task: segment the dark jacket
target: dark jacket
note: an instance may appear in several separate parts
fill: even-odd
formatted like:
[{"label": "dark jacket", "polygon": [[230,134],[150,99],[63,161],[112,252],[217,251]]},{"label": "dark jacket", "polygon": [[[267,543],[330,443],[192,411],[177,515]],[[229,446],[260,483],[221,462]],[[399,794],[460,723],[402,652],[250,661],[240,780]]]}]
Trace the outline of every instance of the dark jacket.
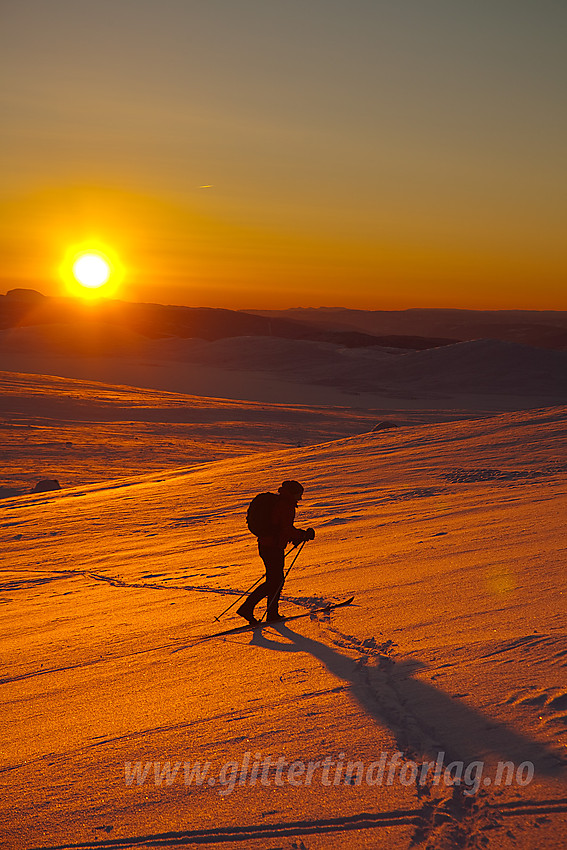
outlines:
[{"label": "dark jacket", "polygon": [[280,495],[274,507],[272,514],[272,534],[258,537],[258,543],[262,546],[272,546],[283,549],[291,541],[295,546],[306,539],[306,532],[295,527],[294,523],[296,511],[295,505],[290,500],[285,498]]}]

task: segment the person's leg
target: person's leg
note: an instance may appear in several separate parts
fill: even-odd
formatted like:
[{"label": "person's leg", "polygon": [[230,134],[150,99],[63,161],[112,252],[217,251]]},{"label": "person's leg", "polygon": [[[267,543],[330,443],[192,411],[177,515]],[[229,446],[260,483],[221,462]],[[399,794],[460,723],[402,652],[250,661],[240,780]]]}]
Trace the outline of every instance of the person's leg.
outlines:
[{"label": "person's leg", "polygon": [[237,609],[237,613],[241,616],[250,621],[254,619],[254,609],[260,600],[268,594],[268,585],[267,581],[264,581],[256,588],[249,595],[241,606]]},{"label": "person's leg", "polygon": [[251,623],[255,621],[254,609],[260,600],[268,595],[269,584],[268,581],[268,566],[265,555],[263,554],[264,548],[258,543],[259,553],[263,560],[266,572],[266,580],[253,590],[237,610],[237,614],[250,621]]},{"label": "person's leg", "polygon": [[250,621],[254,620],[254,608],[262,598],[267,597],[267,619],[273,619],[279,616],[278,609],[279,599],[283,588],[284,576],[284,550],[278,547],[274,547],[259,545],[259,554],[265,564],[266,580],[253,590],[244,602],[236,611],[239,615]]},{"label": "person's leg", "polygon": [[266,574],[267,616],[268,620],[279,618],[278,604],[283,589],[284,577],[284,550],[280,548],[271,548],[262,549],[260,552],[266,566]]}]

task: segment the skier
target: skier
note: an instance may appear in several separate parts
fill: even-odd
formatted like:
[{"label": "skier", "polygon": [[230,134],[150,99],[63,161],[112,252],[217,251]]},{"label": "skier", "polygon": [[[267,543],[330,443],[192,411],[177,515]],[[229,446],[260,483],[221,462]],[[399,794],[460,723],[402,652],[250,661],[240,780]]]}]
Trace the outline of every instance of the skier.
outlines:
[{"label": "skier", "polygon": [[297,504],[301,500],[304,490],[303,486],[295,480],[285,480],[278,489],[278,496],[272,495],[273,501],[269,507],[269,513],[258,532],[258,549],[265,566],[266,578],[247,598],[243,604],[237,609],[237,613],[253,626],[259,622],[254,616],[254,608],[262,598],[267,597],[267,621],[275,622],[282,619],[277,609],[284,582],[284,549],[290,541],[296,546],[303,541],[315,539],[315,532],[311,527],[305,530],[294,527],[294,522]]}]

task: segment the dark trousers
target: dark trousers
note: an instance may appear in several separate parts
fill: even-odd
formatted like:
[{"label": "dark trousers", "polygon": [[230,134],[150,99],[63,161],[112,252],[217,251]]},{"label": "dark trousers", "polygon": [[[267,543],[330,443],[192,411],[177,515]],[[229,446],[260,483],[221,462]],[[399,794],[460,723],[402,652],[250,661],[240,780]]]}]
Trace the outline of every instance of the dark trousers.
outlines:
[{"label": "dark trousers", "polygon": [[258,549],[265,566],[266,574],[265,581],[258,586],[248,597],[240,608],[252,616],[255,605],[263,598],[267,597],[267,619],[278,616],[278,609],[279,599],[283,588],[284,576],[284,548],[259,544]]}]

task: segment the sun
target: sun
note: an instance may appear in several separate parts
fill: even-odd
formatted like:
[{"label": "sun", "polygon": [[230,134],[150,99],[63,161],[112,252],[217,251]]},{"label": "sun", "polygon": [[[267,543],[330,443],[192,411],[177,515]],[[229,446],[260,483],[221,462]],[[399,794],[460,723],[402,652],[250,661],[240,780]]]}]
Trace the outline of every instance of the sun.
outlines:
[{"label": "sun", "polygon": [[107,259],[100,253],[89,252],[85,252],[76,259],[72,266],[72,271],[75,278],[81,285],[88,288],[95,289],[100,287],[107,283],[111,273],[111,266]]},{"label": "sun", "polygon": [[116,293],[124,275],[124,269],[115,252],[109,248],[96,241],[92,241],[69,247],[60,268],[60,273],[66,285],[68,291],[74,296],[89,300],[112,296]]}]

